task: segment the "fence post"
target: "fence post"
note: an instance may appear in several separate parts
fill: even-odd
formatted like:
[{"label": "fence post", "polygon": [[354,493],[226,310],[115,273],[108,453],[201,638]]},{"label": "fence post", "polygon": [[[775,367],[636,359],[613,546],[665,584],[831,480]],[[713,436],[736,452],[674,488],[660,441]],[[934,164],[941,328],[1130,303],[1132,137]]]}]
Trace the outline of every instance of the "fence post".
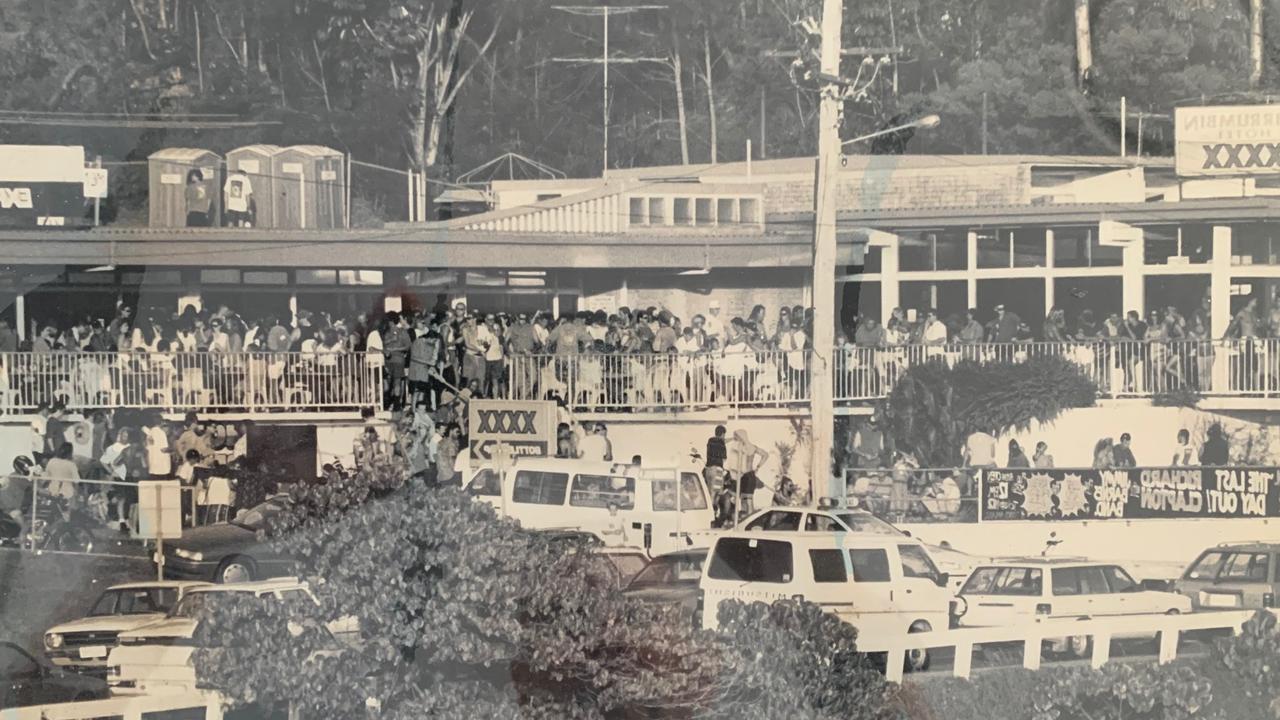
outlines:
[{"label": "fence post", "polygon": [[1024,639],[1023,668],[1034,671],[1040,669],[1041,664],[1042,644],[1043,640],[1038,633],[1031,631]]},{"label": "fence post", "polygon": [[972,658],[974,647],[973,642],[964,642],[957,644],[954,648],[953,675],[958,678],[969,679],[971,674]]},{"label": "fence post", "polygon": [[905,649],[901,647],[900,642],[896,639],[890,642],[886,655],[886,680],[890,682],[901,683],[904,675],[905,653]]},{"label": "fence post", "polygon": [[1091,659],[1091,667],[1094,669],[1099,669],[1109,661],[1111,641],[1111,635],[1110,631],[1101,631],[1093,633],[1093,645]]},{"label": "fence post", "polygon": [[1180,634],[1180,630],[1175,627],[1160,631],[1160,641],[1158,661],[1159,664],[1167,664],[1176,658]]}]

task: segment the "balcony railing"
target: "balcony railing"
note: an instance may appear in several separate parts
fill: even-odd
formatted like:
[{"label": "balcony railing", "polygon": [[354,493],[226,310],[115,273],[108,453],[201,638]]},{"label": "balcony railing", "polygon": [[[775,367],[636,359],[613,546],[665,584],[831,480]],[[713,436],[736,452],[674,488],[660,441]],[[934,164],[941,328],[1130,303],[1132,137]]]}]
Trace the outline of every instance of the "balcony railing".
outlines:
[{"label": "balcony railing", "polygon": [[381,406],[383,393],[382,366],[361,353],[211,353],[207,352],[147,353],[69,353],[0,353],[0,411],[28,412],[41,403],[62,399],[71,409],[118,408],[149,408],[165,410],[334,410]]},{"label": "balcony railing", "polygon": [[[836,403],[868,402],[885,397],[908,368],[927,362],[996,361],[1021,362],[1034,357],[1061,356],[1077,363],[1106,397],[1150,398],[1168,393],[1190,393],[1206,396],[1280,397],[1280,338],[1218,341],[1013,343],[838,349],[827,358],[812,351],[772,351],[739,353],[661,354],[518,355],[507,358],[507,397],[520,401],[562,396],[576,409],[595,411],[653,411],[724,407],[793,407],[809,402],[812,369],[830,359]],[[135,407],[169,410],[315,411],[383,407],[383,363],[362,353],[52,353],[0,353],[0,412],[29,412],[40,403],[63,398],[72,409]]]}]

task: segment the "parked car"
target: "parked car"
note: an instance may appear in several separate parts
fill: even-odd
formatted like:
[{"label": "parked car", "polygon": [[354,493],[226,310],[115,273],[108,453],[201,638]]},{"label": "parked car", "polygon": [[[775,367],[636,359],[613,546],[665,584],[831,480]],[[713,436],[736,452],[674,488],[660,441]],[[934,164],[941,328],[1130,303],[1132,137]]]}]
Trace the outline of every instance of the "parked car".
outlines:
[{"label": "parked car", "polygon": [[108,697],[107,683],[100,678],[84,676],[44,664],[12,642],[0,642],[0,709],[26,706],[101,699]]},{"label": "parked car", "polygon": [[287,507],[288,497],[281,494],[241,513],[235,520],[187,529],[180,539],[164,542],[163,574],[168,579],[210,581],[220,583],[241,583],[289,574],[294,569],[292,560],[273,552],[258,540],[258,532],[263,531],[268,537],[274,532],[276,520]]},{"label": "parked car", "polygon": [[1280,607],[1280,543],[1224,543],[1203,552],[1174,584],[1174,589],[1189,598],[1196,609],[1255,609]]},{"label": "parked car", "polygon": [[[907,537],[862,533],[843,534],[747,531],[734,530],[718,538],[706,562],[700,583],[703,628],[717,628],[719,604],[726,600],[773,602],[782,599],[801,599],[812,602],[858,628],[860,642],[871,648],[902,634],[948,628],[951,595],[946,574],[939,571],[920,542]],[[930,655],[924,649],[908,652],[907,669],[927,669]]]},{"label": "parked car", "polygon": [[162,619],[190,588],[206,586],[203,582],[160,581],[121,584],[110,587],[99,596],[85,617],[51,627],[44,635],[45,656],[56,666],[82,672],[106,674],[108,652],[116,645],[118,633],[136,629]]},{"label": "parked car", "polygon": [[213,593],[242,593],[266,601],[283,601],[299,599],[315,600],[307,586],[295,579],[275,579],[266,581],[209,585],[189,590],[164,619],[130,631],[120,633],[117,646],[109,652],[107,681],[114,695],[152,694],[158,692],[196,689],[195,671],[191,661],[195,646],[192,640],[198,627],[198,614]]},{"label": "parked car", "polygon": [[627,585],[623,591],[624,596],[646,603],[678,606],[686,613],[694,624],[702,622],[696,611],[700,592],[699,585],[708,551],[704,548],[663,554],[653,558]]},{"label": "parked car", "polygon": [[[894,537],[911,537],[890,523],[865,510],[844,508],[774,507],[761,510],[745,518],[740,525],[741,529],[752,531],[786,532],[791,531],[818,532],[847,532],[868,533]],[[939,545],[924,544],[934,563],[949,576],[953,591],[958,590],[961,582],[978,565],[988,560]]]},{"label": "parked car", "polygon": [[[1190,612],[1192,607],[1189,599],[1177,593],[1147,589],[1117,564],[1076,559],[1038,557],[1000,562],[978,567],[964,582],[954,608],[956,624],[963,627],[1008,626],[1050,619],[1082,620],[1101,617],[1148,614],[1177,614]],[[1089,654],[1091,642],[1087,636],[1051,639],[1051,650],[1083,657]],[[1145,636],[1121,634],[1114,635],[1121,639]]]}]

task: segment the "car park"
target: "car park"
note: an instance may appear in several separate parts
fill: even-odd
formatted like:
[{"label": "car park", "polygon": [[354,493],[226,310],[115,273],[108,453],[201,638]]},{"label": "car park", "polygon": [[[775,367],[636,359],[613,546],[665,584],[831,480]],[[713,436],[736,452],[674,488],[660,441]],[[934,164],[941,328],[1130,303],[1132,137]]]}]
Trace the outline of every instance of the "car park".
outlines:
[{"label": "car park", "polygon": [[120,633],[117,646],[109,652],[107,680],[114,695],[151,694],[196,689],[195,671],[191,661],[195,646],[193,641],[198,625],[198,615],[213,593],[240,593],[265,601],[315,600],[307,585],[295,579],[275,579],[265,581],[211,585],[191,589],[172,609],[164,619],[130,631]]},{"label": "car park", "polygon": [[[905,536],[851,533],[846,534],[746,531],[726,532],[717,539],[706,562],[700,582],[703,628],[717,628],[719,604],[727,600],[770,603],[782,599],[810,600],[859,629],[859,639],[872,646],[902,634],[948,628],[951,595],[946,574],[938,570],[921,543]],[[926,650],[908,652],[908,668],[924,669],[930,661]]]},{"label": "car park", "polygon": [[[1119,564],[1076,559],[1039,557],[1006,561],[980,566],[962,584],[954,610],[956,624],[963,627],[1011,626],[1047,620],[1079,620],[1130,615],[1177,614],[1191,612],[1190,599],[1176,593],[1149,589],[1137,581]],[[1050,639],[1051,650],[1083,657],[1090,651],[1088,636]],[[1144,636],[1119,633],[1114,636],[1121,639]]]},{"label": "car park", "polygon": [[641,547],[652,554],[687,548],[689,534],[709,528],[714,517],[710,497],[700,475],[693,470],[645,468],[601,461],[521,457],[504,473],[488,466],[474,469],[466,487],[475,499],[492,505],[498,513],[517,520],[524,528],[533,530],[556,529],[585,531],[599,538],[605,545]]},{"label": "car park", "polygon": [[707,549],[691,549],[664,554],[653,558],[625,587],[623,595],[639,602],[651,604],[670,605],[681,608],[695,625],[702,621],[697,612],[699,585],[707,555]]},{"label": "car park", "polygon": [[180,539],[165,541],[163,559],[163,574],[168,579],[208,581],[222,583],[241,583],[284,575],[292,571],[293,561],[273,551],[257,537],[261,531],[269,538],[273,534],[278,518],[287,509],[288,497],[281,494],[243,512],[233,520],[186,529]]},{"label": "car park", "polygon": [[121,584],[109,587],[95,601],[86,616],[48,629],[43,637],[45,656],[56,666],[81,672],[105,673],[108,653],[116,644],[118,635],[161,620],[190,589],[208,585],[202,582],[158,581]]},{"label": "car park", "polygon": [[1195,609],[1256,609],[1280,607],[1280,543],[1224,543],[1204,551],[1174,584],[1175,590],[1188,597]]},{"label": "car park", "polygon": [[[865,510],[834,507],[774,507],[760,510],[744,518],[739,527],[744,530],[778,532],[843,532],[866,533],[897,537],[911,537],[890,523]],[[939,545],[924,544],[932,561],[950,577],[952,590],[958,590],[961,582],[972,570],[985,559]]]},{"label": "car park", "polygon": [[0,642],[0,710],[26,706],[101,699],[107,697],[108,691],[105,681],[100,678],[82,675],[44,664],[12,642]]}]

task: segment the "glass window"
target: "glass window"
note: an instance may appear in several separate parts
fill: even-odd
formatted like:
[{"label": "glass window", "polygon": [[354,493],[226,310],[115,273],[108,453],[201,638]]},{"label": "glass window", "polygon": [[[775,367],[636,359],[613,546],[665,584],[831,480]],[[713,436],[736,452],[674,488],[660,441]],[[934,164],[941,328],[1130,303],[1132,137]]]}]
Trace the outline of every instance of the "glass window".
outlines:
[{"label": "glass window", "polygon": [[680,554],[661,556],[652,560],[646,567],[637,574],[630,584],[632,588],[649,585],[663,585],[681,582],[697,582],[701,577],[705,554]]},{"label": "glass window", "polygon": [[1091,232],[1086,228],[1054,228],[1053,239],[1054,263],[1055,267],[1089,267],[1088,249]]},{"label": "glass window", "polygon": [[513,502],[531,504],[554,505],[564,505],[566,490],[568,483],[568,475],[563,473],[528,471],[517,471],[513,489]]},{"label": "glass window", "polygon": [[935,234],[935,264],[937,270],[966,270],[968,265],[968,232],[966,228],[959,230],[948,230]]},{"label": "glass window", "polygon": [[1167,225],[1143,226],[1144,242],[1144,262],[1150,265],[1162,265],[1169,264],[1172,258],[1186,258],[1175,261],[1193,264],[1203,264],[1212,259],[1212,225],[1191,225],[1185,226]]},{"label": "glass window", "polygon": [[1220,567],[1225,556],[1225,553],[1217,551],[1205,552],[1187,571],[1185,577],[1193,580],[1212,579],[1216,578]]},{"label": "glass window", "polygon": [[684,198],[678,197],[673,199],[673,207],[674,223],[677,225],[693,225],[693,212],[692,203],[690,198]]},{"label": "glass window", "polygon": [[814,581],[818,583],[842,583],[847,582],[847,570],[844,555],[839,549],[814,549],[809,551],[814,574]]},{"label": "glass window", "polygon": [[204,269],[200,271],[200,282],[210,284],[238,284],[240,281],[240,271],[236,269]]},{"label": "glass window", "polygon": [[912,544],[904,544],[898,546],[904,578],[923,578],[935,581],[939,575],[938,570],[928,555],[922,547]]},{"label": "glass window", "polygon": [[1020,268],[1035,267],[1047,267],[1046,234],[1044,228],[1019,228],[1013,232],[1013,255],[1014,267]]},{"label": "glass window", "polygon": [[[615,505],[622,510],[634,509],[635,497],[635,478],[629,477],[582,474],[574,475],[569,505],[577,507],[604,508]],[[668,482],[667,492],[672,509],[675,504],[675,493],[674,482]],[[659,491],[655,482],[654,493]]]},{"label": "glass window", "polygon": [[154,600],[150,592],[146,588],[121,592],[116,612],[122,615],[155,613],[160,612],[160,608],[155,605]]},{"label": "glass window", "polygon": [[842,513],[836,516],[853,532],[866,532],[884,535],[900,535],[904,534],[891,524],[869,513]]},{"label": "glass window", "polygon": [[1079,568],[1080,584],[1080,589],[1083,594],[1106,594],[1110,592],[1104,573],[1102,568],[1097,566]]},{"label": "glass window", "polygon": [[1077,568],[1060,568],[1051,570],[1052,595],[1057,596],[1071,596],[1081,594],[1079,572]]},{"label": "glass window", "polygon": [[1271,265],[1280,264],[1280,223],[1254,223],[1232,226],[1232,253],[1231,264],[1236,265]]},{"label": "glass window", "polygon": [[337,281],[337,274],[336,270],[313,269],[299,269],[295,271],[295,279],[298,284],[319,285],[335,284]]},{"label": "glass window", "polygon": [[1108,566],[1104,568],[1105,576],[1112,592],[1119,593],[1133,592],[1141,588],[1125,570],[1117,566]]},{"label": "glass window", "polygon": [[785,531],[798,531],[800,527],[801,512],[774,510],[763,514],[746,526],[746,530]]},{"label": "glass window", "polygon": [[243,283],[248,284],[273,285],[283,286],[288,284],[288,273],[283,271],[245,271],[243,274]]},{"label": "glass window", "polygon": [[153,602],[160,611],[164,612],[168,612],[177,601],[178,597],[178,592],[176,588],[158,588],[152,590]]},{"label": "glass window", "polygon": [[933,243],[933,237],[932,233],[910,232],[899,235],[899,271],[927,271],[934,270]]},{"label": "glass window", "polygon": [[1179,228],[1175,225],[1160,225],[1158,226],[1146,226],[1142,228],[1144,240],[1144,262],[1149,265],[1161,265],[1168,264],[1169,258],[1180,255],[1179,246]]},{"label": "glass window", "polygon": [[1267,573],[1267,563],[1270,557],[1264,553],[1233,553],[1225,561],[1219,579],[1254,582],[1265,582]]},{"label": "glass window", "polygon": [[117,601],[119,597],[119,593],[115,591],[109,591],[102,594],[89,613],[89,617],[109,616],[114,614]]},{"label": "glass window", "polygon": [[902,271],[962,270],[967,268],[967,230],[951,230],[947,231],[929,231],[904,233],[900,235],[899,248],[899,266]]},{"label": "glass window", "polygon": [[961,589],[960,594],[991,594],[994,589],[996,580],[1002,568],[986,567],[975,569]]},{"label": "glass window", "polygon": [[339,284],[346,285],[356,285],[379,286],[383,285],[384,280],[383,271],[379,270],[339,270],[338,277]]},{"label": "glass window", "polygon": [[486,496],[501,496],[500,474],[492,468],[481,468],[473,477],[468,486],[468,492],[473,495]]},{"label": "glass window", "polygon": [[1205,224],[1197,224],[1182,226],[1180,250],[1182,255],[1188,257],[1191,264],[1205,264],[1212,260],[1213,254],[1213,226]]},{"label": "glass window", "polygon": [[630,223],[634,225],[642,225],[647,223],[646,205],[645,198],[639,197],[631,197],[629,200]]},{"label": "glass window", "polygon": [[680,510],[704,510],[708,508],[707,494],[704,490],[704,486],[701,477],[696,473],[681,473],[680,480],[681,495],[680,500]]},{"label": "glass window", "polygon": [[976,235],[977,268],[1009,268],[1012,264],[1012,246],[1013,232],[1009,230],[979,230]]},{"label": "glass window", "polygon": [[849,555],[855,582],[887,582],[891,579],[889,562],[887,556],[887,551],[883,549],[850,549]]},{"label": "glass window", "polygon": [[1042,592],[1042,571],[1037,568],[1004,568],[1002,573],[997,577],[993,590],[994,594],[1026,596],[1039,596]]},{"label": "glass window", "polygon": [[793,576],[792,546],[790,542],[749,538],[722,538],[716,544],[708,570],[708,576],[714,579],[748,582],[789,583]]},{"label": "glass window", "polygon": [[676,484],[674,480],[668,479],[654,479],[651,481],[652,489],[652,506],[654,511],[677,511],[677,496],[675,488]]},{"label": "glass window", "polygon": [[831,517],[814,513],[809,513],[804,517],[805,531],[810,532],[847,532],[848,530],[841,524]]}]

